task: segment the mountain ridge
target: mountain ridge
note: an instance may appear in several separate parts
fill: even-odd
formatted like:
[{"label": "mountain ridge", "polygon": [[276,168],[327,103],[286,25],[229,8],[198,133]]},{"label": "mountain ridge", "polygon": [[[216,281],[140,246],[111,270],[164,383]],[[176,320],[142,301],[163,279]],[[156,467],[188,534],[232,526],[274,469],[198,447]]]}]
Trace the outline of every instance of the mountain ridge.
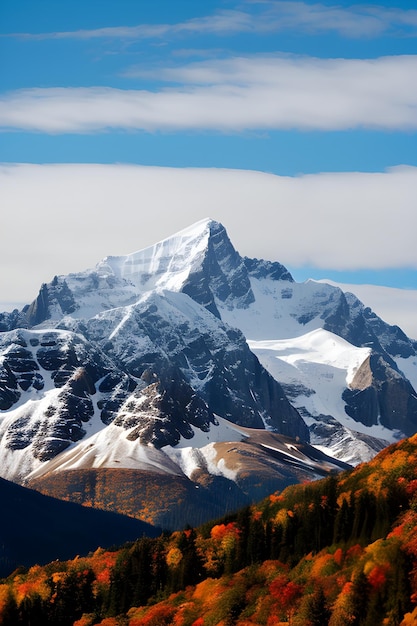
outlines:
[{"label": "mountain ridge", "polygon": [[[417,371],[416,344],[397,327],[386,324],[354,296],[334,286],[311,281],[297,283],[281,263],[240,257],[222,225],[208,218],[148,248],[123,257],[107,257],[90,270],[56,278],[42,286],[34,302],[13,315],[0,314],[0,454],[3,477],[23,483],[36,476],[64,470],[67,453],[110,459],[142,469],[141,462],[166,450],[187,449],[175,471],[184,474],[184,461],[199,458],[204,472],[208,470],[196,435],[205,433],[210,443],[229,435],[232,425],[272,432],[321,449],[342,462],[353,464],[372,458],[381,448],[417,430]],[[224,449],[210,470],[231,481],[231,456]],[[172,473],[172,459],[162,461],[163,472]],[[250,481],[243,488],[245,497],[251,497]],[[221,419],[231,424],[228,431]],[[338,472],[337,459],[332,468]]]}]

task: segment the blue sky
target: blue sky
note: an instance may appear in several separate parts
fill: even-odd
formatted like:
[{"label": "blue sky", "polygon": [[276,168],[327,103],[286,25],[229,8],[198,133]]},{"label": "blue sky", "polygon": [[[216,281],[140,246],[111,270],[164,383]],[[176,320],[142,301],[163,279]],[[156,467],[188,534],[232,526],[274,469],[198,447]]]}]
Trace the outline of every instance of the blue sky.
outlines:
[{"label": "blue sky", "polygon": [[409,2],[283,2],[271,0],[140,1],[134,0],[74,0],[67,4],[53,0],[2,0],[0,7],[0,200],[4,215],[0,253],[0,301],[29,301],[52,275],[91,267],[106,254],[125,254],[144,247],[208,215],[224,224],[240,253],[277,260],[288,266],[297,280],[326,277],[340,282],[380,284],[417,290],[416,204],[417,180],[417,14]]}]

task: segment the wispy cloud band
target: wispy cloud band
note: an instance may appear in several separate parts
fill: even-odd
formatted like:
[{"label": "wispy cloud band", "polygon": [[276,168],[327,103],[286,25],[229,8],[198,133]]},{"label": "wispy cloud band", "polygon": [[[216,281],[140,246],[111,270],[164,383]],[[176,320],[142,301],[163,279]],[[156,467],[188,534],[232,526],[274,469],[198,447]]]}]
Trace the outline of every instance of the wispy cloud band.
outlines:
[{"label": "wispy cloud band", "polygon": [[333,32],[347,38],[369,38],[388,33],[416,35],[417,29],[417,11],[413,9],[388,8],[380,6],[354,4],[349,7],[316,3],[268,0],[243,3],[241,7],[230,10],[222,10],[210,15],[191,19],[180,23],[142,24],[131,26],[122,26],[39,33],[16,33],[11,36],[35,40],[56,39],[95,39],[100,38],[143,39],[169,37],[195,34],[228,35],[240,33],[256,33],[294,31],[312,34],[321,34],[327,32]]},{"label": "wispy cloud band", "polygon": [[181,82],[180,87],[166,87],[158,91],[140,90],[124,90],[106,87],[26,89],[8,93],[0,99],[0,128],[50,133],[84,133],[104,131],[110,129],[153,131],[200,130],[214,130],[222,132],[233,132],[262,129],[339,130],[357,128],[402,130],[417,129],[417,56],[383,57],[371,60],[347,59],[317,59],[306,57],[265,57],[260,56],[212,61],[159,70],[161,80]]}]

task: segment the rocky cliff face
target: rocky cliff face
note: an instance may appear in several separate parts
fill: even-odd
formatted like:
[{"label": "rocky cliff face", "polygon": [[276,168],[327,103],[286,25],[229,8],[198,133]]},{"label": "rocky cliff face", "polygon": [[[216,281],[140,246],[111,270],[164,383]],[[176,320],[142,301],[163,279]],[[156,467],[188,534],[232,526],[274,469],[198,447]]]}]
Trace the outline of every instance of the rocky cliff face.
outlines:
[{"label": "rocky cliff face", "polygon": [[381,354],[376,353],[370,356],[361,366],[343,396],[346,403],[346,413],[356,420],[367,420],[367,426],[379,424],[393,431],[398,430],[409,437],[416,432],[417,410],[417,398],[414,390],[409,381],[395,368],[388,363]]}]

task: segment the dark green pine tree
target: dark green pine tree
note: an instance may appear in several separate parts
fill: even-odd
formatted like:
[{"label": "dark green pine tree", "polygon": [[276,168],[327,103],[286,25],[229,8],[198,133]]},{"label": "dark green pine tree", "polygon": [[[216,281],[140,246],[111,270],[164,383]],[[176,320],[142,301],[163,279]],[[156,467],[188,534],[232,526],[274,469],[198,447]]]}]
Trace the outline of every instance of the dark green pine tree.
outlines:
[{"label": "dark green pine tree", "polygon": [[352,513],[352,507],[348,503],[346,499],[344,499],[336,515],[334,526],[333,540],[333,544],[346,543],[351,535],[352,531],[353,518]]},{"label": "dark green pine tree", "polygon": [[140,606],[146,603],[152,594],[154,587],[153,554],[154,543],[151,538],[143,537],[136,542],[130,553],[130,557],[125,572],[125,577],[127,584],[127,607],[124,608],[123,613],[132,606]]},{"label": "dark green pine tree", "polygon": [[48,606],[49,603],[44,602],[40,596],[37,594],[31,597],[25,597],[19,606],[18,612],[19,616],[19,620],[14,622],[16,624],[21,624],[27,626],[47,626],[50,624]]},{"label": "dark green pine tree", "polygon": [[203,565],[202,560],[197,551],[195,543],[196,539],[196,533],[194,529],[189,528],[180,534],[178,547],[181,551],[183,556],[179,565],[178,580],[178,589],[182,589],[189,585],[197,584],[202,578],[205,572]]},{"label": "dark green pine tree", "polygon": [[391,564],[393,570],[391,574],[389,583],[387,587],[387,595],[385,608],[389,620],[388,622],[389,626],[396,626],[401,623],[405,613],[412,611],[410,577],[410,573],[413,567],[409,557],[399,548],[397,553]]},{"label": "dark green pine tree", "polygon": [[132,566],[129,549],[120,550],[117,561],[113,568],[108,595],[107,597],[103,598],[103,603],[102,614],[108,617],[112,617],[127,611],[130,607],[133,594],[132,587],[132,581],[129,576],[131,573]]},{"label": "dark green pine tree", "polygon": [[370,591],[370,586],[367,578],[364,572],[362,570],[354,579],[352,585],[351,603],[352,609],[352,617],[351,626],[364,626],[367,617]]},{"label": "dark green pine tree", "polygon": [[331,614],[331,612],[327,603],[323,588],[319,585],[312,594],[307,597],[302,614],[305,626],[325,626],[328,624]]},{"label": "dark green pine tree", "polygon": [[248,538],[247,541],[247,550],[248,564],[260,563],[268,558],[269,550],[266,540],[265,527],[262,519],[252,518],[250,521]]},{"label": "dark green pine tree", "polygon": [[239,511],[236,518],[236,523],[239,530],[237,550],[236,551],[236,562],[235,566],[236,572],[244,568],[250,561],[248,554],[248,542],[250,531],[250,526],[251,516],[250,507],[245,507]]}]

